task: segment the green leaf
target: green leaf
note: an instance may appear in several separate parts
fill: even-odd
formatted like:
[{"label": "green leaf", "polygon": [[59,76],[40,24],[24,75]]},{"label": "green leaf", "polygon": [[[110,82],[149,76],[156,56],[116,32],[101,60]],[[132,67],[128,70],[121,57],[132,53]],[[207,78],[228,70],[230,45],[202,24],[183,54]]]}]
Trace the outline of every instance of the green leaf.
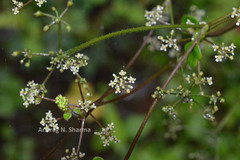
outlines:
[{"label": "green leaf", "polygon": [[69,112],[65,112],[63,116],[66,121],[67,121],[72,117],[72,113]]},{"label": "green leaf", "polygon": [[194,17],[188,15],[184,15],[181,20],[182,25],[183,24],[186,24],[189,19],[190,21],[190,22],[195,24],[199,24],[198,20]]},{"label": "green leaf", "polygon": [[92,159],[95,160],[105,160],[103,158],[96,156]]},{"label": "green leaf", "polygon": [[[189,55],[188,54],[187,62],[189,66],[193,68],[194,67],[197,65],[198,59],[199,61],[202,57],[201,50],[198,44],[193,48],[193,49]],[[193,43],[194,42],[189,42],[185,45],[184,50],[186,53],[187,51]]]}]

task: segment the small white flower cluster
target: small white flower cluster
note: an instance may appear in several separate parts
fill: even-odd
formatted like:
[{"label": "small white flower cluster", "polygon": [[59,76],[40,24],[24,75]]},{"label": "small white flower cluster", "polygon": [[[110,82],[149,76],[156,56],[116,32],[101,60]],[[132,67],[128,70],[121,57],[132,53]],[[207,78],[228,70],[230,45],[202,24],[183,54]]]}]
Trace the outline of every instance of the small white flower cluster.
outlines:
[{"label": "small white flower cluster", "polygon": [[[61,160],[81,160],[81,157],[82,159],[85,155],[85,153],[80,153],[82,152],[76,153],[76,151],[74,147],[72,149],[72,153],[69,155],[64,156],[66,157],[61,157]],[[67,154],[69,154],[69,149],[66,149],[65,152]]]},{"label": "small white flower cluster", "polygon": [[223,42],[221,47],[217,45],[214,44],[212,47],[213,47],[214,52],[217,52],[217,55],[215,55],[215,61],[218,62],[222,62],[223,58],[230,58],[228,59],[232,60],[234,59],[233,55],[234,57],[234,50],[236,47],[233,42],[230,46],[225,46],[225,45]]},{"label": "small white flower cluster", "polygon": [[86,100],[83,102],[80,100],[78,100],[79,104],[81,108],[81,110],[83,110],[87,113],[89,110],[97,108],[96,107],[96,105],[95,104],[90,101],[92,100]]},{"label": "small white flower cluster", "polygon": [[160,47],[161,52],[162,51],[165,51],[166,53],[168,47],[169,48],[173,48],[177,51],[179,51],[179,47],[177,45],[177,40],[173,38],[174,32],[174,30],[171,30],[170,35],[170,37],[168,36],[167,35],[165,39],[163,36],[158,36],[158,38],[162,43]]},{"label": "small white flower cluster", "polygon": [[46,117],[41,119],[43,120],[40,121],[40,123],[43,127],[44,126],[43,130],[48,133],[49,132],[57,132],[59,129],[57,122],[57,120],[52,116],[52,112],[49,110],[50,111],[46,112]]},{"label": "small white flower cluster", "polygon": [[187,76],[185,79],[189,84],[192,83],[194,83],[196,85],[205,85],[207,83],[208,85],[212,85],[213,84],[212,77],[201,77],[203,76],[203,72],[200,72],[199,75],[196,75],[196,73],[193,73],[192,76],[188,75]]},{"label": "small white flower cluster", "polygon": [[12,0],[12,1],[15,6],[16,7],[11,10],[13,11],[15,15],[19,13],[19,11],[23,6],[23,2],[20,2],[16,0]]},{"label": "small white flower cluster", "polygon": [[26,109],[30,104],[34,104],[36,105],[40,104],[41,100],[41,97],[45,95],[43,94],[47,92],[44,86],[42,85],[38,85],[40,84],[36,83],[32,80],[27,83],[27,88],[21,89],[20,94],[20,95],[22,98],[24,102],[23,104],[25,107]]},{"label": "small white flower cluster", "polygon": [[94,134],[100,136],[103,141],[103,145],[104,147],[109,146],[109,142],[114,141],[114,143],[118,143],[121,141],[117,138],[115,137],[117,136],[112,136],[112,135],[115,131],[112,129],[115,127],[113,123],[107,125],[109,126],[105,128],[102,128],[102,132],[94,132]]},{"label": "small white flower cluster", "polygon": [[55,57],[51,57],[51,61],[50,62],[51,66],[46,68],[49,70],[52,70],[53,66],[57,66],[55,67],[61,71],[59,72],[62,72],[69,69],[74,75],[78,73],[79,72],[79,68],[86,66],[88,63],[87,64],[88,57],[82,54],[78,53],[75,57],[64,56],[61,54],[59,54]]},{"label": "small white flower cluster", "polygon": [[233,18],[237,17],[237,20],[236,25],[239,26],[240,26],[240,6],[237,10],[237,8],[233,8],[233,12],[232,13],[231,18]]},{"label": "small white flower cluster", "polygon": [[219,90],[216,94],[217,95],[213,94],[210,97],[209,104],[213,106],[209,106],[204,109],[203,117],[208,120],[214,121],[215,118],[214,115],[218,110],[217,102],[224,103],[225,99],[224,101],[224,98],[221,97],[221,94]]},{"label": "small white flower cluster", "polygon": [[148,21],[145,25],[148,26],[156,25],[163,16],[162,14],[163,14],[164,7],[159,5],[158,5],[154,8],[152,9],[154,10],[149,11],[145,11],[145,16]]},{"label": "small white flower cluster", "polygon": [[36,0],[34,1],[38,3],[37,4],[40,8],[43,3],[47,3],[47,0]]},{"label": "small white flower cluster", "polygon": [[168,115],[174,119],[176,119],[177,115],[176,111],[174,110],[173,106],[169,105],[165,106],[162,107],[162,111],[163,111],[167,113],[168,113]]},{"label": "small white flower cluster", "polygon": [[130,93],[130,89],[134,88],[133,87],[133,86],[129,84],[134,84],[136,79],[131,76],[129,77],[125,76],[126,74],[126,72],[122,70],[119,72],[119,76],[118,76],[114,74],[113,75],[114,79],[113,81],[111,80],[109,84],[109,86],[112,86],[110,87],[115,88],[115,93],[118,94],[116,93],[121,93],[121,90],[125,90],[128,93]]},{"label": "small white flower cluster", "polygon": [[[15,6],[12,10],[13,11],[15,15],[19,13],[19,11],[23,6],[24,5],[23,2],[20,2],[16,0],[12,0],[12,1]],[[36,0],[34,1],[38,3],[37,4],[40,8],[42,4],[47,2],[47,0]]]}]

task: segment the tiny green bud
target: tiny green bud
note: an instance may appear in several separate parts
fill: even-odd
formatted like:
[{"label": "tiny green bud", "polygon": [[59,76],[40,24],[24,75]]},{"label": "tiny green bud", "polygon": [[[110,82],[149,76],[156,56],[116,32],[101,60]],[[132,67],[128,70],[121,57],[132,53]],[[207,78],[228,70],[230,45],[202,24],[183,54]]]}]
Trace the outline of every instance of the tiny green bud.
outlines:
[{"label": "tiny green bud", "polygon": [[69,0],[67,4],[68,9],[69,8],[73,6],[73,1],[71,0]]},{"label": "tiny green bud", "polygon": [[17,56],[22,52],[18,51],[14,51],[12,54],[12,56]]},{"label": "tiny green bud", "polygon": [[55,12],[56,10],[56,8],[55,7],[50,8],[53,9],[51,10]]},{"label": "tiny green bud", "polygon": [[54,51],[49,51],[49,55],[54,55]]},{"label": "tiny green bud", "polygon": [[30,67],[30,60],[27,60],[29,61],[25,63],[25,67],[28,67],[26,68]]},{"label": "tiny green bud", "polygon": [[46,32],[50,29],[50,26],[49,25],[45,25],[43,28],[43,31]]},{"label": "tiny green bud", "polygon": [[38,10],[38,11],[33,14],[37,17],[42,16],[43,16],[43,12],[42,12]]},{"label": "tiny green bud", "polygon": [[71,30],[71,26],[69,25],[68,24],[66,28],[69,33]]}]

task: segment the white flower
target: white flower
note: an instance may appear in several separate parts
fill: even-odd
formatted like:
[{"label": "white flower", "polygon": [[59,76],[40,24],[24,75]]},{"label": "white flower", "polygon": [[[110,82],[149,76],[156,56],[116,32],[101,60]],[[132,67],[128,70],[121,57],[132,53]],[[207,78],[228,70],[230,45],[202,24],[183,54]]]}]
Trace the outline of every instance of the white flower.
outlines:
[{"label": "white flower", "polygon": [[131,76],[128,77],[124,75],[126,75],[126,72],[122,70],[119,72],[119,76],[118,76],[114,74],[113,73],[114,80],[110,80],[110,82],[111,83],[107,84],[113,88],[115,88],[115,94],[120,93],[121,93],[122,90],[124,90],[128,93],[131,91],[129,90],[133,88],[133,86],[129,84],[134,84],[136,80],[136,79]]},{"label": "white flower", "polygon": [[80,100],[78,100],[81,110],[85,110],[83,111],[87,112],[92,109],[95,109],[96,107],[96,105],[95,104],[90,101],[92,100],[86,100],[83,102]]},{"label": "white flower", "polygon": [[158,36],[158,38],[162,43],[160,47],[161,52],[162,51],[165,51],[166,53],[168,47],[169,48],[173,48],[177,51],[179,51],[179,48],[177,44],[177,41],[174,37],[173,39],[174,31],[175,30],[171,30],[170,34],[170,38],[169,36],[165,36],[167,37],[165,38],[161,36]]},{"label": "white flower", "polygon": [[114,143],[119,143],[120,141],[119,139],[112,135],[115,131],[113,130],[115,127],[113,123],[106,125],[109,127],[103,128],[102,127],[102,132],[94,132],[94,134],[100,136],[100,137],[103,142],[103,146],[105,147],[110,145],[108,144],[112,141],[114,141]]},{"label": "white flower", "polygon": [[211,85],[213,84],[212,77],[206,77],[207,81],[208,84]]},{"label": "white flower", "polygon": [[231,18],[235,18],[236,16],[237,20],[236,25],[239,26],[240,26],[240,6],[238,9],[234,8],[233,7],[233,11],[231,17]]},{"label": "white flower", "polygon": [[148,26],[156,25],[163,16],[162,14],[163,14],[164,7],[163,7],[159,5],[158,5],[154,8],[152,9],[154,10],[149,11],[145,11],[145,18],[148,20],[145,25]]},{"label": "white flower", "polygon": [[46,132],[50,132],[52,131],[57,133],[57,132],[59,129],[57,122],[57,121],[53,116],[52,118],[52,113],[49,109],[48,113],[47,111],[46,114],[45,118],[42,118],[42,120],[40,122],[41,125],[46,127],[43,128],[43,130]]},{"label": "white flower", "polygon": [[222,46],[215,45],[214,43],[213,47],[212,45],[214,52],[217,52],[217,55],[215,55],[215,61],[218,62],[222,62],[222,59],[225,58],[229,58],[231,60],[235,59],[234,58],[233,56],[235,55],[234,50],[236,47],[233,42],[230,46],[225,46],[224,42],[223,44],[222,42]]}]

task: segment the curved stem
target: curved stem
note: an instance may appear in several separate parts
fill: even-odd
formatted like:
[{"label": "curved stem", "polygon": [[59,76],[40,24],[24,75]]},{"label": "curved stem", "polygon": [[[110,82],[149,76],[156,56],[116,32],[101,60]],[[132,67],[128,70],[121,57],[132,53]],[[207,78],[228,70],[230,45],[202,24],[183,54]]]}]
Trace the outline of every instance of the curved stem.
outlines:
[{"label": "curved stem", "polygon": [[148,26],[143,27],[131,28],[114,32],[99,37],[86,42],[76,47],[66,51],[65,53],[69,55],[79,51],[92,45],[100,41],[114,37],[125,34],[129,33],[138,32],[146,31],[150,30],[163,29],[183,28],[200,28],[204,26],[205,25],[193,25],[181,24],[179,25],[164,25]]}]

